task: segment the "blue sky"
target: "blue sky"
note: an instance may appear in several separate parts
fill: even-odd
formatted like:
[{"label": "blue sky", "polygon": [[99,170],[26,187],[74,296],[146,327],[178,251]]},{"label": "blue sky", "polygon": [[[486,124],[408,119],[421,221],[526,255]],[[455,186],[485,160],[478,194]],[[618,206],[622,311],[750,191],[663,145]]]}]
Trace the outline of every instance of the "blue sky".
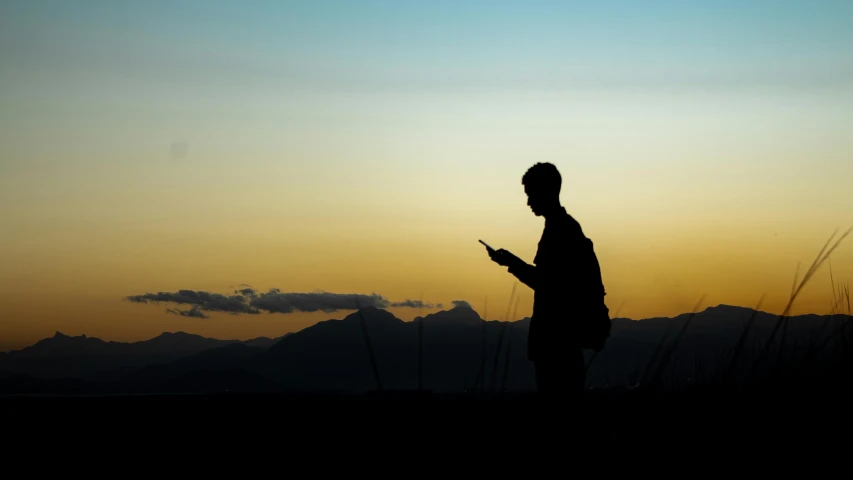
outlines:
[{"label": "blue sky", "polygon": [[30,2],[5,2],[3,44],[4,70],[17,66],[53,72],[84,70],[114,75],[135,75],[152,80],[228,82],[346,90],[498,89],[631,88],[722,88],[783,86],[797,88],[850,84],[853,35],[848,27],[853,11],[850,2],[691,1],[677,2],[467,2],[463,1],[405,2],[323,2],[120,1]]}]

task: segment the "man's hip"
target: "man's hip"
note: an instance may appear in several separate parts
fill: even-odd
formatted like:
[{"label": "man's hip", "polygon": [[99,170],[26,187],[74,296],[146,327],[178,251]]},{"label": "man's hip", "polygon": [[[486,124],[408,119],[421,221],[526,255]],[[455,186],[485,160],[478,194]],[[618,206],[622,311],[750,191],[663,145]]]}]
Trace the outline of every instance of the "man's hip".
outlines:
[{"label": "man's hip", "polygon": [[553,322],[545,322],[533,319],[528,330],[527,350],[529,360],[544,359],[577,358],[578,355],[583,355],[578,336],[569,321]]}]

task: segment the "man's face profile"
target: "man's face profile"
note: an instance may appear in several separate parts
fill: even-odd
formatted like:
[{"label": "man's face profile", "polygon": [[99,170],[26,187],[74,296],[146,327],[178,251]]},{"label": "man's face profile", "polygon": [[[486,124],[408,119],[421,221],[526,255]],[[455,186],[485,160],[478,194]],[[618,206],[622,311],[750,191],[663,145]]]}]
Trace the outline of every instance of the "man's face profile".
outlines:
[{"label": "man's face profile", "polygon": [[542,195],[536,191],[529,185],[525,185],[525,192],[528,198],[527,204],[531,209],[536,216],[541,216],[542,208]]}]

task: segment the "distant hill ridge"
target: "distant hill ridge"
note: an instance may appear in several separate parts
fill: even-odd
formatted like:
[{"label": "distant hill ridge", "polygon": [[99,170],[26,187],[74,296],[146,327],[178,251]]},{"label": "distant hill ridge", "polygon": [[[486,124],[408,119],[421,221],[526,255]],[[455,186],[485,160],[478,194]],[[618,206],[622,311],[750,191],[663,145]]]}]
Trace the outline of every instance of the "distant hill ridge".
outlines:
[{"label": "distant hill ridge", "polygon": [[[231,384],[268,390],[276,385],[285,390],[308,391],[363,391],[377,388],[368,341],[383,388],[417,389],[419,370],[424,387],[439,391],[461,391],[485,383],[488,388],[496,388],[505,382],[508,389],[533,389],[532,364],[526,359],[526,341],[530,318],[506,322],[494,320],[484,322],[478,313],[467,306],[459,306],[404,322],[387,310],[369,306],[339,319],[329,319],[275,339],[263,337],[244,341],[212,339],[184,332],[165,333],[148,340],[128,343],[107,341],[83,335],[70,337],[59,332],[26,348],[0,355],[0,382],[16,375],[15,388],[51,388],[20,377],[80,379],[94,384],[80,388],[104,388],[128,392],[172,391],[181,390],[181,378],[187,380],[186,389],[208,388],[215,389]],[[742,335],[745,324],[754,316],[747,345],[763,342],[778,322],[778,315],[730,305],[716,305],[696,313],[679,344],[679,367],[684,375],[695,375],[694,370],[710,368],[720,357],[721,351],[734,345]],[[636,320],[613,318],[612,336],[589,370],[590,383],[629,383],[640,365],[645,366],[667,329],[670,340],[692,314],[683,314],[673,317],[659,317]],[[825,333],[851,318],[847,316],[802,315],[789,317],[786,342],[806,342],[823,326]],[[422,345],[423,368],[418,369],[418,345]],[[484,333],[486,345],[486,372],[482,371]]]},{"label": "distant hill ridge", "polygon": [[[290,332],[275,338],[262,336],[246,340],[226,339],[217,339],[189,333],[183,331],[165,332],[151,339],[132,342],[108,341],[86,335],[72,336],[56,331],[53,337],[43,339],[30,346],[1,353],[19,355],[25,352],[72,352],[76,348],[86,348],[88,352],[94,352],[100,349],[104,351],[115,351],[126,346],[142,351],[153,350],[164,347],[193,350],[195,345],[213,346],[237,343],[264,348],[270,347],[282,339],[297,332]],[[462,306],[414,318],[411,324],[423,320],[426,325],[479,325],[483,320],[476,310]],[[755,312],[761,318],[778,318],[778,315],[746,307],[720,304],[707,307],[695,315],[701,317],[710,314],[717,316],[733,316],[740,315],[747,318]],[[620,324],[624,321],[637,322],[646,322],[644,326],[654,323],[685,320],[691,313],[683,313],[673,317],[650,317],[639,319],[632,319],[624,317],[613,317],[613,321]],[[386,310],[371,306],[363,308],[362,312],[384,311],[389,315],[383,317],[389,322],[410,323],[399,319]],[[823,318],[827,315],[811,314],[790,316],[788,320]],[[510,323],[522,323],[529,322],[529,316],[524,318],[510,321]],[[357,322],[356,312],[347,316]],[[502,320],[489,320],[489,322],[502,322]],[[319,322],[335,321],[332,319]]]}]

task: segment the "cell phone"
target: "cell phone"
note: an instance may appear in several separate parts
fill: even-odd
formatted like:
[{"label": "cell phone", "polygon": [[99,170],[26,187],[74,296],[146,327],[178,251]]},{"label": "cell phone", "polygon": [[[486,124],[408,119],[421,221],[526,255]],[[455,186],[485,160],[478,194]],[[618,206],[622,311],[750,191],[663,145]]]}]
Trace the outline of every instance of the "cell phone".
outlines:
[{"label": "cell phone", "polygon": [[478,240],[479,242],[480,243],[487,247],[490,250],[494,251],[497,249],[495,249],[482,240]]}]

